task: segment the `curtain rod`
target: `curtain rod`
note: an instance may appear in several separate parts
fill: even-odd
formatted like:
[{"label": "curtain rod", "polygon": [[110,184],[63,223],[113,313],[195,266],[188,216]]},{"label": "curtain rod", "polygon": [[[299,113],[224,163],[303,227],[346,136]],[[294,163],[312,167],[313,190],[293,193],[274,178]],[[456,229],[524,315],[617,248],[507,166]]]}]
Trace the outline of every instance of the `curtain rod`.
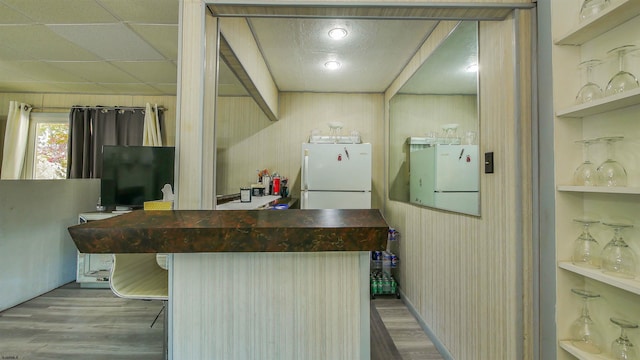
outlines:
[{"label": "curtain rod", "polygon": [[[86,109],[97,108],[107,110],[146,110],[146,107],[138,106],[85,106],[75,105],[77,106],[64,107],[54,106],[32,107],[32,110],[44,110],[48,109],[55,110],[60,110],[81,109]],[[158,111],[165,111],[168,109],[162,106],[158,106]],[[152,108],[154,107],[152,104]]]}]

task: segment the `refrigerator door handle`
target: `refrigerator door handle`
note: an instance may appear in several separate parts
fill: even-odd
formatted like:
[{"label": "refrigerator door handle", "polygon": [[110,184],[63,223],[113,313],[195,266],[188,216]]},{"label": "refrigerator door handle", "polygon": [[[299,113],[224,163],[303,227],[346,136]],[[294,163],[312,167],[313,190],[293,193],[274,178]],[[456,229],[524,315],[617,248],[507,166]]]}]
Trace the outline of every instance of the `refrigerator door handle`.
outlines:
[{"label": "refrigerator door handle", "polygon": [[302,178],[302,189],[307,191],[308,187],[308,186],[306,174],[308,173],[308,163],[309,159],[308,149],[305,149],[304,152],[303,167],[301,176]]}]

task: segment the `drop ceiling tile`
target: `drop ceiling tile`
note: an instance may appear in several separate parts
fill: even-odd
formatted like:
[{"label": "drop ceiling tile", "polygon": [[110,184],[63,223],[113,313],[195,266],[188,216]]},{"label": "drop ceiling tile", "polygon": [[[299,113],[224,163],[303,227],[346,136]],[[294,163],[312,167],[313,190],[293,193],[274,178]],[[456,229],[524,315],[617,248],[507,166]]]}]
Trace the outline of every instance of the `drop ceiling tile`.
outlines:
[{"label": "drop ceiling tile", "polygon": [[70,61],[73,60],[83,61],[100,60],[97,56],[62,38],[43,25],[10,25],[0,27],[0,57],[3,59],[29,59]]},{"label": "drop ceiling tile", "polygon": [[160,61],[158,62],[112,62],[111,64],[120,69],[130,74],[142,82],[149,83],[173,83],[177,81],[177,67],[172,61]]},{"label": "drop ceiling tile", "polygon": [[0,24],[24,24],[33,23],[33,20],[17,11],[4,4],[0,2]]},{"label": "drop ceiling tile", "polygon": [[27,15],[36,22],[46,24],[60,23],[65,24],[94,23],[109,23],[118,22],[118,20],[94,0],[57,0],[53,1],[31,0],[1,0],[7,5],[13,9]]},{"label": "drop ceiling tile", "polygon": [[23,92],[46,93],[59,93],[64,91],[64,88],[60,87],[58,83],[46,83],[38,81],[36,82],[0,82],[0,92]]},{"label": "drop ceiling tile", "polygon": [[171,83],[169,84],[151,84],[152,87],[159,90],[159,94],[164,95],[168,95],[175,96],[177,93],[177,84],[175,83]]},{"label": "drop ceiling tile", "polygon": [[29,78],[45,82],[73,82],[84,81],[83,78],[68,71],[61,71],[61,69],[51,65],[49,63],[36,61],[13,61],[9,62],[3,62],[0,66],[11,70],[14,76],[20,76],[29,80]]},{"label": "drop ceiling tile", "polygon": [[88,25],[47,25],[50,29],[62,37],[88,50],[106,60],[127,60],[131,61],[142,60],[164,60],[163,56],[124,24],[92,24]]},{"label": "drop ceiling tile", "polygon": [[90,83],[59,83],[58,86],[62,89],[62,93],[90,94],[111,94],[112,92],[104,87],[100,84]]},{"label": "drop ceiling tile", "polygon": [[143,95],[161,95],[162,93],[153,87],[146,84],[138,83],[116,84],[110,84],[102,83],[101,86],[107,89],[110,93],[115,94],[120,94]]},{"label": "drop ceiling tile", "polygon": [[7,82],[33,81],[37,81],[37,78],[27,73],[25,73],[16,68],[18,64],[23,62],[10,61],[12,62],[5,61],[0,61],[0,82],[4,83]]},{"label": "drop ceiling tile", "polygon": [[[33,56],[31,48],[25,47],[20,46],[15,48],[4,42],[0,48],[0,59],[7,61],[26,60],[37,60],[37,58]],[[3,26],[0,26],[0,37],[2,37]]]},{"label": "drop ceiling tile", "polygon": [[124,21],[129,22],[156,24],[177,24],[179,17],[179,0],[100,0],[101,3],[115,15]]},{"label": "drop ceiling tile", "polygon": [[165,25],[152,25],[130,24],[130,27],[147,42],[158,51],[167,58],[176,61],[178,56],[178,41],[179,29],[177,24]]},{"label": "drop ceiling tile", "polygon": [[100,83],[104,82],[109,83],[122,83],[139,82],[139,80],[127,73],[121,70],[107,62],[53,62],[52,66],[74,74],[90,82]]}]

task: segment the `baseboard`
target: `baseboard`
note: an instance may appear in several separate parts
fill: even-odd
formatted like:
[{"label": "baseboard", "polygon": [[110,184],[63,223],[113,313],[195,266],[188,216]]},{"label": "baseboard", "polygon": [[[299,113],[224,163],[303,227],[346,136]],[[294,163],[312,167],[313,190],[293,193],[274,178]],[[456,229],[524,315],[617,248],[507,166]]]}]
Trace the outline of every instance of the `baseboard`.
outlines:
[{"label": "baseboard", "polygon": [[445,360],[455,360],[448,350],[432,331],[426,323],[422,318],[404,292],[400,289],[399,291],[402,299],[405,304],[410,312],[417,320],[419,324],[425,333],[430,339]]}]

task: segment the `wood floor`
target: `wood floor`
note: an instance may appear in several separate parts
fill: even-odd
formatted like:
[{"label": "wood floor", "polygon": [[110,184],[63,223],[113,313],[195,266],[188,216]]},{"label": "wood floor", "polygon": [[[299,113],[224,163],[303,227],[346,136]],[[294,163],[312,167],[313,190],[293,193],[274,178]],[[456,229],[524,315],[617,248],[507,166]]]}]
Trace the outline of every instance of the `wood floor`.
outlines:
[{"label": "wood floor", "polygon": [[403,302],[402,300],[393,298],[376,298],[373,302],[388,332],[401,355],[403,360],[435,360],[444,359]]},{"label": "wood floor", "polygon": [[[161,316],[153,327],[149,327],[162,308],[162,301],[127,300],[115,297],[109,289],[80,289],[77,284],[71,283],[0,313],[0,359],[37,360],[79,359],[104,360],[134,359],[139,360],[162,360],[163,325]],[[376,298],[373,302],[403,360],[422,360],[443,359],[401,300]]]}]

